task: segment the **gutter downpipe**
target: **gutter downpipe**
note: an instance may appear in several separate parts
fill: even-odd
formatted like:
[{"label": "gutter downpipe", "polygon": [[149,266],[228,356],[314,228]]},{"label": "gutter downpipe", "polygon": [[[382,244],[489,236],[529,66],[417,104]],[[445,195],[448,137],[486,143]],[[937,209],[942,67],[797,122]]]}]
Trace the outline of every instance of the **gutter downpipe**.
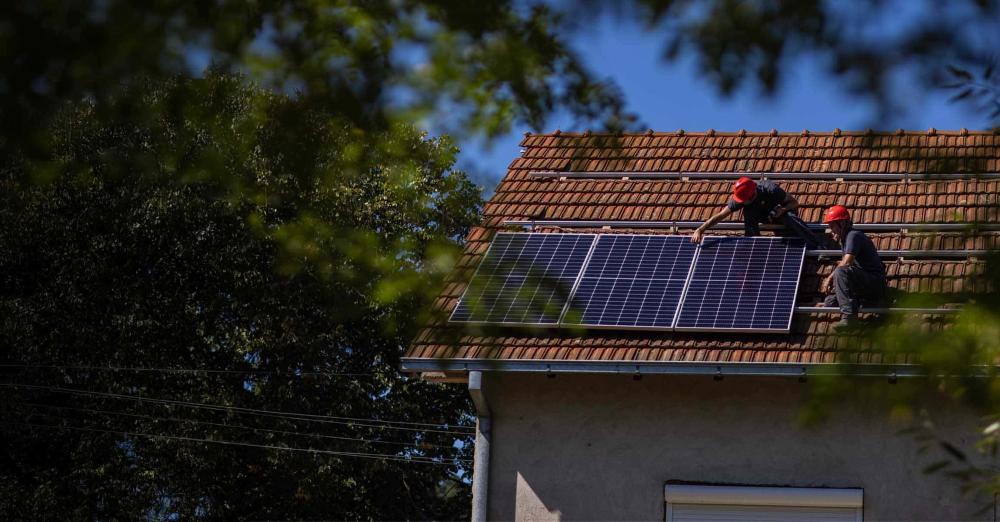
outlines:
[{"label": "gutter downpipe", "polygon": [[473,466],[471,522],[485,522],[487,518],[488,496],[488,483],[491,446],[491,413],[483,389],[483,371],[469,371],[468,387],[477,415],[475,444]]}]

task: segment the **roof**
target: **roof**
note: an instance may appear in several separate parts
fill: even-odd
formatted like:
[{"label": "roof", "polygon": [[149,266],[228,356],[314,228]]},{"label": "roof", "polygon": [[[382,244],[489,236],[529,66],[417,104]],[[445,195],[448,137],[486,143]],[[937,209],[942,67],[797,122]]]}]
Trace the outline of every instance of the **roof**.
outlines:
[{"label": "roof", "polygon": [[[458,269],[434,305],[442,316],[419,334],[404,356],[403,370],[427,369],[429,362],[448,361],[442,368],[458,369],[483,367],[480,363],[514,361],[586,367],[580,363],[608,363],[623,367],[654,364],[818,364],[843,362],[846,346],[858,347],[850,338],[830,334],[834,315],[797,315],[790,334],[727,334],[598,330],[583,333],[563,330],[533,331],[510,329],[456,332],[444,319],[457,302],[494,233],[511,220],[703,221],[722,208],[728,197],[732,180],[698,180],[696,173],[802,173],[802,179],[778,182],[801,202],[801,218],[817,223],[823,210],[834,203],[848,206],[857,223],[1000,223],[1000,178],[976,178],[979,173],[1000,173],[1000,135],[984,132],[931,130],[924,132],[831,132],[821,133],[679,132],[631,134],[556,133],[524,136],[521,157],[515,158],[483,212],[483,224],[471,231]],[[886,260],[890,286],[904,291],[943,294],[957,302],[989,289],[977,276],[982,273],[982,260],[960,259]],[[996,247],[997,233],[969,236],[959,232],[919,232],[901,230],[869,234],[879,249],[941,250],[986,249]],[[532,176],[531,171],[597,172],[684,172],[690,179],[589,179]],[[819,301],[818,285],[832,267],[807,260],[798,297],[800,305]],[[809,173],[907,173],[929,176],[914,179],[874,181],[809,179]],[[905,364],[913,362],[901,355],[891,361],[878,351],[853,349],[846,360],[864,364]],[[615,229],[615,232],[667,233],[664,229]],[[608,230],[576,228],[572,231],[604,232]],[[933,179],[938,173],[948,173],[947,178]]]}]

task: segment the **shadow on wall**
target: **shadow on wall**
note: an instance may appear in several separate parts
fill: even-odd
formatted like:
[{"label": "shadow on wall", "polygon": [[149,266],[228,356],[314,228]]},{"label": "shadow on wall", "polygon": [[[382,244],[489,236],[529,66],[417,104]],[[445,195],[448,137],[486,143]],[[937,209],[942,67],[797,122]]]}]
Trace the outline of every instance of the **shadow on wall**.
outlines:
[{"label": "shadow on wall", "polygon": [[517,520],[535,520],[558,521],[563,519],[562,512],[558,509],[553,509],[546,506],[543,501],[535,492],[520,472],[518,472],[516,478],[516,493],[515,498],[516,506]]}]

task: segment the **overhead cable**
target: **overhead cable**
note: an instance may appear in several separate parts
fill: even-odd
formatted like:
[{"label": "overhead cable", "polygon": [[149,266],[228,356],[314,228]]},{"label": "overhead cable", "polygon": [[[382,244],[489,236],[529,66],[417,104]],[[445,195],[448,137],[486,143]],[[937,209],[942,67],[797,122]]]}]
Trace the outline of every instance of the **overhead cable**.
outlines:
[{"label": "overhead cable", "polygon": [[[251,415],[295,419],[303,421],[382,429],[423,432],[446,433],[460,435],[470,435],[474,427],[468,426],[397,421],[319,415],[293,412],[287,412],[183,401],[145,397],[133,395],[66,388],[55,386],[46,386],[11,383],[0,383],[0,386],[18,389],[41,390],[56,393],[71,394],[154,403],[220,411],[228,411]],[[420,428],[407,426],[429,426],[433,428]],[[440,426],[447,429],[434,429]]]},{"label": "overhead cable", "polygon": [[0,421],[0,424],[15,425],[56,430],[72,430],[161,439],[191,442],[197,442],[286,451],[291,451],[349,457],[366,458],[370,459],[443,465],[453,465],[456,461],[467,465],[472,461],[468,459],[450,459],[450,461],[441,461],[426,457],[405,457],[397,455],[373,453],[349,452],[293,447],[254,444],[234,441],[218,440],[138,432],[120,431],[74,426],[36,424],[27,422],[18,422]]},{"label": "overhead cable", "polygon": [[314,376],[375,376],[376,372],[359,372],[353,373],[345,372],[307,371],[286,371],[249,369],[245,370],[211,369],[178,368],[134,367],[120,367],[85,365],[28,364],[24,363],[0,363],[0,368],[56,369],[90,371],[134,372],[185,373],[228,374],[261,375]]},{"label": "overhead cable", "polygon": [[[398,445],[416,449],[420,449],[428,447],[453,450],[458,449],[452,446],[420,442],[394,441],[388,441],[359,438],[286,430],[213,422],[187,418],[173,417],[165,417],[97,409],[50,405],[34,403],[24,403],[25,406],[36,408],[45,408],[70,411],[74,411],[140,418],[156,421],[187,422],[201,425],[248,430],[263,433],[272,433],[337,440],[362,442],[373,444]],[[38,413],[46,416],[62,418],[51,414]]]}]

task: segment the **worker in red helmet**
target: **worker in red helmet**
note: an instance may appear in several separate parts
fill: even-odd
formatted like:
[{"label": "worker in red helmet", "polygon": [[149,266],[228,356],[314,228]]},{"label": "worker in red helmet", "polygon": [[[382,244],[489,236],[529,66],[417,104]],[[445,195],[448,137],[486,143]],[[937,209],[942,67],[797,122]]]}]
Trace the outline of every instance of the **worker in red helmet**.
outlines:
[{"label": "worker in red helmet", "polygon": [[838,328],[848,326],[856,320],[862,300],[867,303],[877,303],[884,300],[887,289],[885,268],[873,243],[862,231],[855,229],[848,208],[836,204],[826,211],[823,222],[830,227],[833,237],[842,247],[843,257],[830,275],[822,281],[820,292],[829,294],[823,302],[823,306],[839,306],[842,314]]},{"label": "worker in red helmet", "polygon": [[705,231],[727,218],[737,211],[743,210],[745,236],[758,236],[760,232],[759,223],[776,223],[783,224],[786,232],[796,235],[804,239],[809,249],[819,248],[820,242],[810,229],[809,225],[799,218],[796,212],[799,205],[796,199],[788,194],[775,183],[769,180],[754,181],[748,177],[742,177],[733,185],[733,193],[727,204],[726,208],[714,215],[704,223],[692,234],[691,242],[700,243]]}]

